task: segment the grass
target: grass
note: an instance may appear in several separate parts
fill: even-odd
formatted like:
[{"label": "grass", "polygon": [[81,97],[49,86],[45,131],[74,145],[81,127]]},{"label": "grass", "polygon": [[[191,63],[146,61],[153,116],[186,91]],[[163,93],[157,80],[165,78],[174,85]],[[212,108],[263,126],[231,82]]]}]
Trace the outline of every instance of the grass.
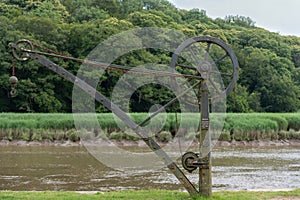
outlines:
[{"label": "grass", "polygon": [[[91,200],[95,199],[100,200],[141,200],[139,199],[148,200],[176,200],[174,199],[183,200],[204,200],[208,198],[196,197],[190,197],[188,193],[181,192],[177,191],[155,190],[150,190],[132,191],[107,192],[103,194],[99,193],[93,194],[81,194],[73,192],[53,192],[49,191],[41,192],[25,192],[3,191],[0,192],[0,199],[7,200],[50,200],[54,199],[73,200]],[[265,200],[272,199],[278,197],[286,197],[286,199],[290,199],[288,197],[300,197],[300,189],[295,190],[283,192],[284,191],[276,192],[249,192],[245,191],[229,192],[214,192],[213,197],[208,199],[217,200]]]},{"label": "grass", "polygon": [[[296,139],[300,139],[300,113],[248,113],[244,114],[238,113],[227,113],[224,127],[220,139],[227,141],[235,140],[238,141],[249,141],[263,139],[273,140]],[[73,114],[53,113],[42,114],[38,113],[21,114],[15,113],[0,113],[0,140],[4,138],[9,140],[20,139],[27,141],[35,140],[40,141],[45,139],[52,140],[67,140],[76,141],[80,139],[75,128]],[[97,115],[91,114],[76,114],[76,117],[81,119],[80,126],[96,136],[98,132],[102,132],[97,127],[99,122],[100,127],[105,133],[108,138],[113,139],[118,139],[137,140],[137,137],[131,133],[121,131],[120,127],[126,127],[124,123],[116,118],[112,113],[102,113]],[[178,123],[176,123],[176,115],[173,113],[169,113],[165,116],[159,116],[150,122],[152,132],[162,131],[155,137],[159,140],[166,142],[171,139],[170,135],[175,133],[178,126],[184,130],[185,134],[185,138],[195,135],[195,130],[198,126],[199,122],[199,115],[190,113],[186,114],[182,117],[178,114]],[[135,122],[138,123],[150,115],[147,113],[132,113],[130,115]],[[222,127],[223,125],[219,119],[217,114],[211,114],[211,123],[213,127]],[[91,119],[96,116],[97,121]]]}]

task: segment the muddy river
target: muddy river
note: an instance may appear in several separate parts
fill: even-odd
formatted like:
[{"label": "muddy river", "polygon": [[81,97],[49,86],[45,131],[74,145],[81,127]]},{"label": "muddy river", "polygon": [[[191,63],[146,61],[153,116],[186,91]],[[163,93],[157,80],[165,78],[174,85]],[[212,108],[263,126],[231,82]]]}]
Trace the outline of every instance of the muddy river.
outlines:
[{"label": "muddy river", "polygon": [[[118,171],[105,166],[97,160],[82,146],[71,147],[55,146],[20,146],[12,145],[10,146],[0,146],[0,190],[57,190],[80,191],[108,191],[126,189],[169,189],[184,190],[175,177],[164,167],[161,169],[147,171],[142,169],[133,170],[126,172]],[[213,190],[267,190],[300,188],[300,147],[254,148],[239,148],[227,147],[225,148],[215,148],[212,154],[213,158],[213,174]],[[188,175],[191,181],[196,183],[198,178],[197,172]]]}]

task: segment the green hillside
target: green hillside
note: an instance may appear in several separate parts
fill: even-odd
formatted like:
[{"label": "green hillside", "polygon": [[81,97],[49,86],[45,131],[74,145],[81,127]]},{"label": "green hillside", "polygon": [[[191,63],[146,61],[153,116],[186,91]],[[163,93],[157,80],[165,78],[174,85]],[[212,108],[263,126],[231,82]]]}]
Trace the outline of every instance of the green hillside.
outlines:
[{"label": "green hillside", "polygon": [[[166,0],[27,0],[1,0],[0,6],[0,112],[72,112],[72,85],[34,61],[20,62],[15,61],[16,75],[19,79],[18,90],[18,96],[12,100],[8,95],[10,88],[8,81],[11,69],[11,50],[8,46],[9,42],[14,42],[20,39],[25,38],[64,54],[79,58],[85,58],[94,47],[114,34],[137,27],[162,27],[180,31],[189,36],[211,35],[223,40],[230,45],[237,55],[240,65],[240,74],[238,84],[234,93],[228,99],[228,111],[233,112],[296,112],[300,110],[300,38],[295,36],[284,36],[256,27],[254,21],[247,17],[239,16],[228,16],[224,19],[212,19],[207,16],[205,11],[196,9],[190,10],[180,10]],[[133,112],[149,111],[148,105],[167,102],[172,96],[164,87],[142,87],[137,93],[132,96],[132,103],[138,105]],[[135,66],[152,60],[170,64],[170,57],[169,53],[154,51],[148,48],[129,54],[125,57],[116,61],[116,64]],[[109,97],[114,85],[120,76],[117,72],[105,74],[99,85],[99,90]],[[80,64],[69,61],[54,60],[71,72],[76,72]],[[98,104],[96,110],[100,112],[106,112],[102,105]]]}]

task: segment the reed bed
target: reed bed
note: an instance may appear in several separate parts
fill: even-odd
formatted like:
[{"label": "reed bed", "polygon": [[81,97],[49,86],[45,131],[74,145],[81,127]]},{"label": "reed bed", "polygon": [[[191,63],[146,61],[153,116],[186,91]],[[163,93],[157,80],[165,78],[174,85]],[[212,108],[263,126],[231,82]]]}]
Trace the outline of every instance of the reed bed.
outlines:
[{"label": "reed bed", "polygon": [[[5,139],[11,140],[18,139],[29,141],[36,140],[36,141],[49,140],[66,140],[77,141],[84,135],[78,134],[81,132],[92,134],[92,137],[104,137],[112,139],[124,140],[139,140],[138,136],[127,128],[124,123],[111,113],[91,114],[74,114],[56,113],[49,113],[45,114],[37,113],[30,113],[26,114],[16,113],[0,113],[0,140]],[[221,119],[226,116],[218,114],[211,114],[211,121],[212,133],[216,129],[222,132],[217,134],[220,140],[230,141],[234,140],[239,141],[248,141],[264,139],[274,140],[293,139],[300,139],[300,113],[227,113],[224,126]],[[188,139],[196,134],[199,123],[199,114],[193,113],[177,114],[170,113],[160,115],[146,124],[146,131],[152,133],[157,133],[154,137],[165,142],[170,140],[175,135],[177,130],[180,129],[182,134]],[[137,123],[141,122],[151,114],[145,113],[130,113],[130,117]],[[79,120],[74,123],[74,117]]]}]

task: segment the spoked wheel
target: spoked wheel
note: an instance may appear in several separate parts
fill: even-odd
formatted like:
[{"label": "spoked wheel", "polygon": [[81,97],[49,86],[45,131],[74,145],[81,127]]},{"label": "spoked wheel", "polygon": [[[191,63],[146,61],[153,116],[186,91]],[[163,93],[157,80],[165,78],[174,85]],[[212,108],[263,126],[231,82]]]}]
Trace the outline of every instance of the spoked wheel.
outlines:
[{"label": "spoked wheel", "polygon": [[32,51],[33,47],[32,43],[28,40],[22,39],[23,40],[19,40],[16,44],[17,47],[18,45],[18,49],[14,48],[13,49],[13,55],[17,60],[21,61],[25,61],[29,59],[29,56],[27,52],[24,51]]},{"label": "spoked wheel", "polygon": [[[172,57],[171,64],[171,68],[172,72],[177,71],[183,74],[190,74],[198,76],[200,75],[203,80],[208,86],[211,100],[222,98],[226,97],[233,89],[237,80],[238,76],[238,62],[236,57],[233,51],[229,48],[227,44],[220,40],[216,38],[208,36],[201,36],[188,39],[179,46],[174,53]],[[190,82],[194,82],[191,79]]]}]

